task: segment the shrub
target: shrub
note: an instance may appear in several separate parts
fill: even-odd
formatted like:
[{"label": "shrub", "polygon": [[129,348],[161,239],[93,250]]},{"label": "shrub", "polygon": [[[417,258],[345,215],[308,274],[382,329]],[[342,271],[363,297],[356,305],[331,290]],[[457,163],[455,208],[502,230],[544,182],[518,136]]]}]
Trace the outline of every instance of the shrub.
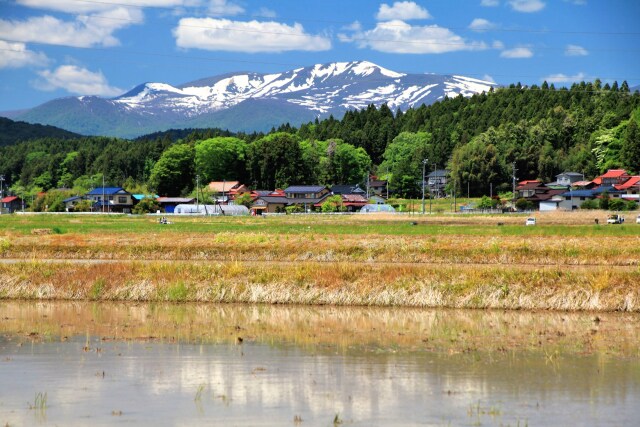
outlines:
[{"label": "shrub", "polygon": [[149,196],[144,198],[134,206],[132,212],[135,214],[139,214],[154,213],[160,209],[159,205],[155,199]]},{"label": "shrub", "polygon": [[626,210],[627,206],[627,203],[623,200],[618,198],[614,198],[609,201],[609,210],[616,211],[621,211]]},{"label": "shrub", "polygon": [[590,210],[599,208],[599,204],[597,200],[593,199],[588,199],[581,204],[580,209]]}]

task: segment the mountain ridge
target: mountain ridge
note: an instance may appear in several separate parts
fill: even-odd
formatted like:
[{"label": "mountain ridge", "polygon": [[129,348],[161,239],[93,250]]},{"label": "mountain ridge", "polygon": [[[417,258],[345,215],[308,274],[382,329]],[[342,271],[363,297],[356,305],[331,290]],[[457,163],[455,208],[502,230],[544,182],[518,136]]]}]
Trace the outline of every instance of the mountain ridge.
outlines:
[{"label": "mountain ridge", "polygon": [[[331,115],[339,118],[348,110],[365,108],[371,104],[378,106],[385,104],[393,110],[406,109],[457,95],[469,96],[489,90],[497,85],[491,82],[463,76],[428,74],[409,74],[396,72],[367,61],[352,61],[313,65],[277,73],[258,73],[254,72],[228,73],[196,80],[175,86],[160,82],[147,82],[136,86],[122,95],[112,98],[85,96],[58,98],[36,107],[19,116],[18,120],[53,125],[79,133],[110,136],[131,137],[172,128],[200,126],[222,128],[243,132],[264,131],[284,123],[299,124]],[[257,109],[258,105],[268,106],[266,110]]]}]

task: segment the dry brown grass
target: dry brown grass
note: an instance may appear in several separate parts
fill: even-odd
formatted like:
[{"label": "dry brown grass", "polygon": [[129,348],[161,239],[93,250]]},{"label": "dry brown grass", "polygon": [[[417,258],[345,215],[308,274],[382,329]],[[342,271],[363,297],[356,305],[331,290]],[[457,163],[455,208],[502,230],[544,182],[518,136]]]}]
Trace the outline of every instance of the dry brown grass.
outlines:
[{"label": "dry brown grass", "polygon": [[342,263],[267,264],[167,262],[45,263],[31,262],[0,265],[0,298],[21,299],[107,300],[292,304],[475,308],[622,311],[640,312],[640,268],[585,268],[549,267],[542,269],[533,269],[516,266],[437,266],[403,265],[396,267]]}]

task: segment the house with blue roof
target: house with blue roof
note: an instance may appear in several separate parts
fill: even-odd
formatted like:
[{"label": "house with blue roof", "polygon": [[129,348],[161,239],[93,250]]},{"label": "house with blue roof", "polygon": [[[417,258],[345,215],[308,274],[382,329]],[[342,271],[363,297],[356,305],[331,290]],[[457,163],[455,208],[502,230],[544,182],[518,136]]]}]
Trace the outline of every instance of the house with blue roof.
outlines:
[{"label": "house with blue roof", "polygon": [[131,213],[131,210],[134,204],[132,195],[121,187],[96,187],[85,195],[86,198],[92,201],[92,211],[109,213],[108,212]]}]

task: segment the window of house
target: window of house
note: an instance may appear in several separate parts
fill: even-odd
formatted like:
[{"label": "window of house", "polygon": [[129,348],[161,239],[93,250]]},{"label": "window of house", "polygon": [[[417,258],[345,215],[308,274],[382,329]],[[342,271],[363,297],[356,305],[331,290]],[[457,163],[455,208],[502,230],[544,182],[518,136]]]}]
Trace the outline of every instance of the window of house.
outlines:
[{"label": "window of house", "polygon": [[121,204],[126,204],[127,202],[127,197],[125,196],[118,196],[118,203]]}]

